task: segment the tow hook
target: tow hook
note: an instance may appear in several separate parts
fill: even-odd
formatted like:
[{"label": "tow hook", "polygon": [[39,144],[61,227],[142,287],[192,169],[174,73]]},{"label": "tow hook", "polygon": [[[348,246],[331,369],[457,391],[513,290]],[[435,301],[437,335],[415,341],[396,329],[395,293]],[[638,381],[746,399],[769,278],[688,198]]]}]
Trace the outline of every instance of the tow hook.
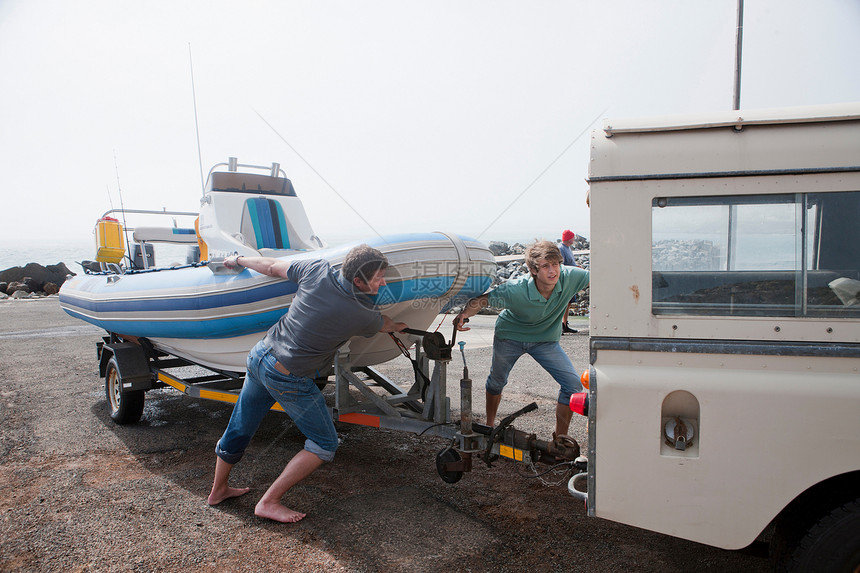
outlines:
[{"label": "tow hook", "polygon": [[[571,436],[562,435],[556,437],[553,441],[548,442],[544,455],[541,460],[548,455],[558,461],[576,461],[580,456],[580,446]],[[551,463],[549,459],[546,461]]]}]

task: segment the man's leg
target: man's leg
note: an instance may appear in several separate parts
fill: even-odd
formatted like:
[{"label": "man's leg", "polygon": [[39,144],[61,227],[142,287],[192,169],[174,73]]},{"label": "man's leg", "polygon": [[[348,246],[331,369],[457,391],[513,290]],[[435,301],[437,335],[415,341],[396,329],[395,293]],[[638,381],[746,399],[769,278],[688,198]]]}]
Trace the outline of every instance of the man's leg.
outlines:
[{"label": "man's leg", "polygon": [[268,356],[263,359],[261,370],[265,371],[264,383],[268,391],[278,402],[306,439],[303,450],[299,451],[288,463],[279,477],[275,480],[256,505],[255,515],[285,523],[293,523],[302,519],[307,515],[282,505],[281,499],[293,486],[308,476],[322,464],[333,459],[338,446],[338,439],[335,427],[323,396],[311,378],[285,375],[276,369],[273,357]]},{"label": "man's leg", "polygon": [[250,488],[232,488],[227,484],[233,466],[241,459],[248,444],[265,416],[275,401],[258,379],[258,370],[261,356],[265,354],[265,350],[259,345],[254,347],[250,353],[247,363],[248,370],[239,397],[231,415],[227,428],[216,446],[216,463],[214,481],[208,500],[209,505],[216,505],[229,498],[238,496],[248,492]]},{"label": "man's leg", "polygon": [[494,426],[496,414],[501,401],[502,394],[494,395],[487,392],[486,395],[486,424],[492,428]]},{"label": "man's leg", "polygon": [[308,476],[324,462],[315,454],[303,449],[292,458],[280,475],[264,494],[255,507],[255,515],[285,523],[292,523],[300,520],[307,515],[296,511],[283,505],[280,498],[297,483]]},{"label": "man's leg", "polygon": [[216,505],[229,498],[241,496],[250,491],[249,487],[241,488],[237,488],[229,487],[228,482],[230,473],[234,464],[230,464],[226,462],[219,457],[216,457],[216,465],[214,481],[212,488],[207,501],[209,505]]},{"label": "man's leg", "polygon": [[569,427],[573,412],[568,405],[557,403],[556,410],[556,425],[555,434],[556,436],[567,435],[569,431]]},{"label": "man's leg", "polygon": [[490,372],[486,382],[486,401],[487,425],[493,428],[498,408],[500,404],[502,391],[507,382],[508,375],[516,362],[523,353],[523,343],[515,341],[494,337],[492,358]]},{"label": "man's leg", "polygon": [[562,323],[562,333],[577,333],[578,330],[570,328],[568,324],[569,317],[570,311],[575,299],[572,299],[568,304],[568,305],[563,316]]},{"label": "man's leg", "polygon": [[570,359],[558,343],[537,343],[528,352],[560,385],[560,389],[556,409],[556,435],[564,435],[568,433],[572,412],[569,407],[569,402],[571,394],[582,391],[582,387],[579,377]]}]

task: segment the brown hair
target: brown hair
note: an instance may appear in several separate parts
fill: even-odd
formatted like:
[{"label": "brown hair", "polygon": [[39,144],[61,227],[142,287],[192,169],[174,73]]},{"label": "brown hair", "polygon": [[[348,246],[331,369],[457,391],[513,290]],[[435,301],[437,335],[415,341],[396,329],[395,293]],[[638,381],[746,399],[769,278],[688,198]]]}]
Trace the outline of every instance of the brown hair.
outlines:
[{"label": "brown hair", "polygon": [[552,263],[556,262],[561,263],[563,258],[559,249],[555,243],[550,241],[545,240],[536,242],[528,246],[525,252],[525,261],[532,275],[536,275],[538,270],[539,262],[542,259]]},{"label": "brown hair", "polygon": [[362,244],[351,249],[344,260],[341,270],[343,277],[352,284],[355,278],[359,278],[366,283],[380,270],[384,270],[388,268],[388,263],[387,259],[383,253],[365,244]]}]

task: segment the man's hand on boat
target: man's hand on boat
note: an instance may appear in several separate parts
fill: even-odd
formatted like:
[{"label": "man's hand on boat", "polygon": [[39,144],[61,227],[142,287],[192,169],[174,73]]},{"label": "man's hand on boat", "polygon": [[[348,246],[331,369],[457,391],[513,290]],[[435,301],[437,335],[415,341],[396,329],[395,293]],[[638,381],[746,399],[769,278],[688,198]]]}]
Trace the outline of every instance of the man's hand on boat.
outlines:
[{"label": "man's hand on boat", "polygon": [[222,257],[210,257],[209,261],[207,266],[214,275],[229,275],[241,273],[242,268],[235,264],[236,256],[224,258]]},{"label": "man's hand on boat", "polygon": [[215,257],[211,258],[208,265],[211,271],[215,274],[237,274],[242,272],[243,268],[248,268],[269,276],[276,277],[286,278],[286,272],[290,265],[290,261],[268,257],[237,255],[232,255],[225,258]]}]

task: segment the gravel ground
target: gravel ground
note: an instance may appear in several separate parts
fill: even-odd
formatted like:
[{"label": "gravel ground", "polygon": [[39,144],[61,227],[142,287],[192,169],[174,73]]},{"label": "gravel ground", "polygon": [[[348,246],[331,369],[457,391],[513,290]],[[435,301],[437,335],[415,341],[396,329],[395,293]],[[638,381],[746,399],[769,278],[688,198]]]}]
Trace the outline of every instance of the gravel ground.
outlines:
[{"label": "gravel ground", "polygon": [[[94,349],[102,331],[64,315],[55,296],[44,300],[0,301],[0,571],[269,571],[531,571],[764,571],[769,567],[765,547],[760,542],[741,552],[725,551],[586,516],[583,506],[568,495],[562,476],[545,476],[561,483],[551,486],[529,476],[529,467],[499,460],[491,469],[480,463],[457,484],[442,483],[435,470],[435,453],[447,444],[441,438],[342,424],[337,427],[344,441],[336,458],[290,492],[284,502],[309,516],[298,524],[279,524],[253,516],[255,502],[304,441],[287,417],[273,412],[265,419],[244,460],[234,470],[234,485],[251,485],[252,493],[211,508],[206,503],[214,465],[213,447],[229,419],[230,405],[190,398],[172,390],[149,391],[142,422],[120,427],[109,419]],[[500,418],[535,400],[540,410],[517,419],[516,426],[546,439],[553,430],[555,383],[527,357],[515,366],[499,412]],[[475,420],[483,421],[483,384],[489,365],[492,318],[476,316],[474,331],[467,336],[466,356],[475,387]],[[579,369],[587,365],[587,320],[571,319],[581,333],[563,337],[562,343]],[[392,379],[408,384],[412,366],[402,357],[380,368]],[[457,383],[463,362],[456,355],[448,374],[455,420],[459,417]],[[585,421],[575,416],[571,434],[585,444]],[[441,330],[450,336],[450,317]]]}]

